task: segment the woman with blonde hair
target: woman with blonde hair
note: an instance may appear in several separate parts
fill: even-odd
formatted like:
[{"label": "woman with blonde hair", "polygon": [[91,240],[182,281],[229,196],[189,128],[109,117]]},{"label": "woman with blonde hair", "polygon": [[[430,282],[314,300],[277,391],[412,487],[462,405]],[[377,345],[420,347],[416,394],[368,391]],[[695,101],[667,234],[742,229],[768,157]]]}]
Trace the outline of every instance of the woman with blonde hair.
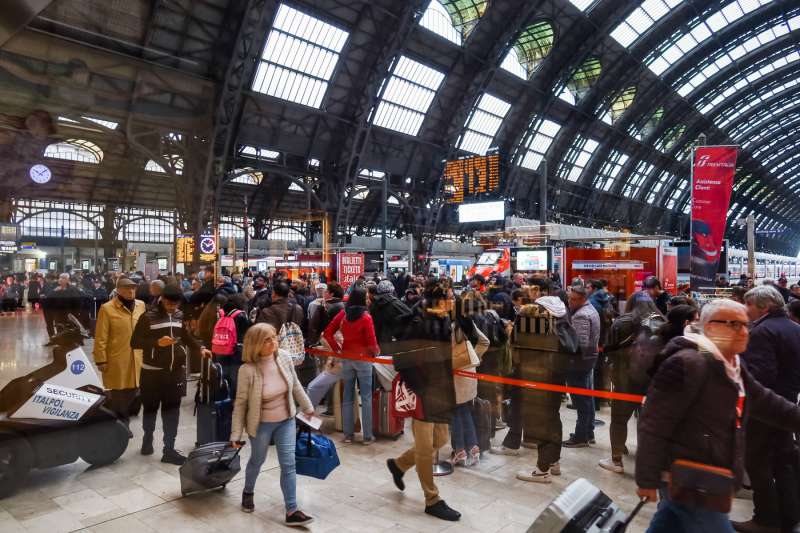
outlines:
[{"label": "woman with blonde hair", "polygon": [[295,418],[297,401],[305,415],[314,415],[314,409],[297,376],[290,355],[280,350],[275,327],[265,323],[260,323],[251,327],[245,335],[243,345],[243,365],[239,368],[238,384],[232,420],[231,446],[237,446],[245,430],[249,436],[252,448],[250,458],[246,467],[245,484],[242,496],[242,511],[254,512],[254,488],[261,467],[265,461],[270,441],[275,441],[281,472],[280,482],[285,504],[287,526],[298,527],[310,524],[314,520],[297,508],[296,495],[295,451],[296,431]]}]

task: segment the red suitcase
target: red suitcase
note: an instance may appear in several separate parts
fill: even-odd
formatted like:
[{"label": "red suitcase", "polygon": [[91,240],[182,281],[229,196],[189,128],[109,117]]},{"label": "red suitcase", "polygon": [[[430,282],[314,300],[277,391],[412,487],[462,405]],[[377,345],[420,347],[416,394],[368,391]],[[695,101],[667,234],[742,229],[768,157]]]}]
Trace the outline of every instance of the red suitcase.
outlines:
[{"label": "red suitcase", "polygon": [[373,419],[373,430],[376,436],[388,437],[396,440],[403,433],[404,425],[404,419],[390,416],[389,403],[392,395],[390,391],[386,391],[381,388],[373,391],[372,417]]}]

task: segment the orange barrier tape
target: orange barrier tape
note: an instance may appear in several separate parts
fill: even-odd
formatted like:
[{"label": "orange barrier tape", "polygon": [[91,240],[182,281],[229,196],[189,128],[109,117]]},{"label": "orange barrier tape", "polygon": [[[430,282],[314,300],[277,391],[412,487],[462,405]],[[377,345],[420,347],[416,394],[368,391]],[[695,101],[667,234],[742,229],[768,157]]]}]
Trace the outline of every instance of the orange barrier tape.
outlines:
[{"label": "orange barrier tape", "polygon": [[[594,390],[516,379],[454,369],[453,374],[459,376],[484,381],[545,391],[565,393],[638,403],[642,403],[644,396],[633,394]],[[333,357],[389,365],[394,365],[391,359],[371,357],[359,354],[344,352],[330,352],[313,348],[307,348],[306,352],[310,354],[325,357]]]}]

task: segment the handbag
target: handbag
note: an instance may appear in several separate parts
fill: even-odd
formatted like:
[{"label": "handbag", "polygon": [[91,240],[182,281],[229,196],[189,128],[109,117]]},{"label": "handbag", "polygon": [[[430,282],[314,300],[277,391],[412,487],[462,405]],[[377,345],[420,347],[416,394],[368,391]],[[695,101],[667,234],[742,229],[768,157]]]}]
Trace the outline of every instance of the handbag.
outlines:
[{"label": "handbag", "polygon": [[296,473],[302,475],[324,480],[340,463],[336,448],[332,440],[323,435],[311,433],[309,429],[300,428],[297,433],[295,449]]},{"label": "handbag", "polygon": [[390,405],[390,417],[399,418],[407,418],[412,417],[420,420],[424,420],[424,413],[421,401],[415,393],[409,389],[407,385],[401,380],[399,373],[392,381],[392,395]]},{"label": "handbag", "polygon": [[[341,359],[332,356],[328,356],[327,355],[323,370],[331,374],[339,374],[342,369],[342,363]],[[320,343],[322,350],[329,352],[334,352],[333,348],[332,348],[324,337],[320,337]],[[344,339],[340,329],[333,334],[337,342],[341,347]]]},{"label": "handbag", "polygon": [[722,513],[730,513],[734,491],[734,473],[728,469],[686,460],[675,460],[671,467],[668,488],[670,499],[687,506]]}]

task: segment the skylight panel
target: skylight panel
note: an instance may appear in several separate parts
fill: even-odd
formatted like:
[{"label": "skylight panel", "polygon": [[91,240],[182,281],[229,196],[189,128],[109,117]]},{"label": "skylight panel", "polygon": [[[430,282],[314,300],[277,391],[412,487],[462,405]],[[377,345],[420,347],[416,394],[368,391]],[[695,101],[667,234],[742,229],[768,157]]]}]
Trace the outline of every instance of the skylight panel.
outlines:
[{"label": "skylight panel", "polygon": [[578,135],[575,139],[572,146],[558,169],[558,177],[571,182],[577,182],[591,157],[599,145],[597,141]]},{"label": "skylight panel", "polygon": [[91,141],[80,139],[68,139],[68,140],[48,145],[45,149],[44,156],[51,158],[91,164],[98,164],[102,162],[104,154],[101,148]]},{"label": "skylight panel", "polygon": [[263,179],[263,173],[254,170],[254,169],[247,167],[234,169],[231,174],[238,174],[230,181],[233,183],[252,185],[259,185]]},{"label": "skylight panel", "polygon": [[396,63],[384,89],[381,100],[373,111],[372,121],[374,125],[414,136],[417,135],[434,97],[444,78],[444,74],[432,68],[412,60],[405,56],[401,56]]},{"label": "skylight panel", "polygon": [[243,145],[239,154],[243,157],[247,157],[272,161],[276,161],[280,155],[279,152],[271,150],[265,148],[261,148],[249,145]]},{"label": "skylight panel", "polygon": [[666,207],[671,210],[675,208],[677,202],[684,193],[688,185],[688,179],[683,179],[678,183],[672,191],[666,203]]},{"label": "skylight panel", "polygon": [[288,190],[291,191],[302,192],[306,192],[303,188],[293,181],[291,181]]},{"label": "skylight panel", "polygon": [[340,54],[349,34],[345,31],[281,3],[277,13],[263,50],[252,86],[252,90],[311,107],[319,108],[321,104]]},{"label": "skylight panel", "polygon": [[147,161],[144,167],[145,171],[164,174],[166,173],[165,169],[160,165],[151,159]]},{"label": "skylight panel", "polygon": [[580,10],[582,12],[584,12],[596,2],[596,0],[570,0],[570,3]]},{"label": "skylight panel", "polygon": [[645,0],[635,9],[611,32],[611,36],[624,47],[628,48],[642,35],[648,31],[653,25],[670,12],[671,9],[681,4],[683,0]]},{"label": "skylight panel", "polygon": [[87,116],[83,116],[82,118],[89,121],[102,126],[108,129],[116,130],[120,123],[116,122],[97,118]]},{"label": "skylight panel", "polygon": [[524,66],[519,61],[516,50],[512,48],[505,57],[500,66],[501,68],[522,79],[527,80],[527,72]]},{"label": "skylight panel", "polygon": [[555,37],[555,29],[549,21],[541,20],[526,27],[515,41],[501,64],[502,68],[523,79],[529,79],[553,48]]},{"label": "skylight panel", "polygon": [[485,155],[511,106],[512,105],[487,93],[483,93],[466,125],[466,130],[458,145],[460,149],[480,155]]},{"label": "skylight panel", "polygon": [[654,165],[646,161],[642,160],[637,165],[625,186],[623,190],[623,195],[629,198],[632,198],[636,196],[645,178],[653,171]]},{"label": "skylight panel", "polygon": [[553,141],[561,129],[561,125],[549,120],[544,119],[539,124],[534,134],[530,136],[529,140],[526,147],[526,152],[520,165],[525,168],[533,170],[537,170],[544,158]]},{"label": "skylight panel", "polygon": [[436,0],[431,0],[419,23],[423,27],[459,46],[462,44],[462,37],[461,32],[454,27],[453,22],[448,12],[440,2]]},{"label": "skylight panel", "polygon": [[655,185],[647,192],[646,201],[651,204],[655,202],[660,193],[667,183],[674,181],[675,177],[671,172],[665,170],[661,172]]},{"label": "skylight panel", "polygon": [[621,152],[614,150],[604,164],[594,182],[594,186],[605,191],[609,191],[616,180],[622,169],[629,159],[629,156]]}]

